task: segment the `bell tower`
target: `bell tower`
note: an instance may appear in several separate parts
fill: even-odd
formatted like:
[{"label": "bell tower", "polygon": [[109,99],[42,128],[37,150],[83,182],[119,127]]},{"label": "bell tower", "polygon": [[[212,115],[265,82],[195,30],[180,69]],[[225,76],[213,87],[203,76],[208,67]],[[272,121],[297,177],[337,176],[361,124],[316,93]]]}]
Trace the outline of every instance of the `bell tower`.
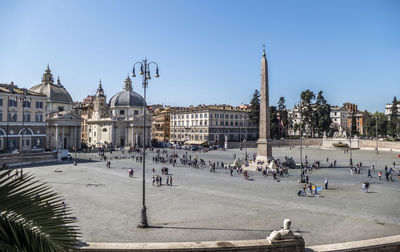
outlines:
[{"label": "bell tower", "polygon": [[49,67],[49,65],[47,65],[47,70],[46,68],[45,72],[42,77],[42,83],[47,84],[54,84],[54,80],[53,76]]},{"label": "bell tower", "polygon": [[99,85],[95,95],[94,104],[94,118],[97,119],[104,117],[107,113],[107,110],[106,97],[103,90],[101,80],[99,81]]}]

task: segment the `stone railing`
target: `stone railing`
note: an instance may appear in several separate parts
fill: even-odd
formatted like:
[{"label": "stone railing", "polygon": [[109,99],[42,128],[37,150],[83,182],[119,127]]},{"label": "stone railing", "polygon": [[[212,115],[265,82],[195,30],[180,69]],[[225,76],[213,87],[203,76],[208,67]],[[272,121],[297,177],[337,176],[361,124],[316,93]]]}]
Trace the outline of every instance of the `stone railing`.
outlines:
[{"label": "stone railing", "polygon": [[162,251],[174,252],[177,251],[233,251],[237,252],[244,251],[287,252],[301,252],[305,251],[304,244],[294,240],[277,243],[271,243],[265,239],[260,240],[227,241],[203,242],[188,242],[166,243],[88,243],[88,245],[79,249],[80,252],[119,252],[123,251],[128,252],[147,251],[145,252]]},{"label": "stone railing", "polygon": [[[284,139],[280,140],[272,140],[271,142],[273,147],[288,146],[299,146],[300,144],[300,139]],[[322,146],[322,138],[304,138],[306,139],[302,139],[302,142],[303,146],[319,147]],[[229,149],[236,148],[240,148],[241,144],[240,142],[228,142],[228,147]],[[257,141],[247,141],[246,144],[247,148],[256,148],[257,146]],[[244,149],[244,145],[242,142],[242,146]]]},{"label": "stone railing", "polygon": [[144,252],[161,251],[175,252],[182,251],[233,251],[237,252],[244,251],[259,251],[270,252],[274,251],[281,252],[305,252],[303,251],[316,252],[351,251],[357,252],[366,251],[377,251],[394,252],[400,251],[400,235],[367,240],[323,245],[311,246],[306,248],[304,240],[300,234],[294,233],[291,229],[291,219],[285,219],[283,223],[283,228],[272,232],[266,239],[254,240],[226,241],[189,242],[157,243],[91,243],[83,244],[75,251],[84,252],[127,252],[146,251]]},{"label": "stone railing", "polygon": [[[54,162],[58,161],[57,154],[56,152],[27,152],[23,154],[23,162],[22,160],[23,165],[37,164],[40,163]],[[21,157],[19,153],[15,154],[9,153],[5,154],[0,154],[0,166],[4,165],[2,164],[7,164],[11,167],[15,166],[19,166],[21,161]]]},{"label": "stone railing", "polygon": [[340,243],[324,245],[311,246],[306,248],[306,251],[311,252],[328,252],[341,251],[362,252],[377,251],[392,252],[396,252],[400,251],[400,235],[395,235],[397,236],[392,236],[373,239]]}]

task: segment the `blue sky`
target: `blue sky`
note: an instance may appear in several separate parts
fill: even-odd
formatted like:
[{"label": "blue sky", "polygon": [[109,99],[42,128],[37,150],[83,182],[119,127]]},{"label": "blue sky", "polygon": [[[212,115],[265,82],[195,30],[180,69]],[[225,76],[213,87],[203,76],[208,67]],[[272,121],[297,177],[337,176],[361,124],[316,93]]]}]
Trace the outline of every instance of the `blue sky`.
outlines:
[{"label": "blue sky", "polygon": [[[205,104],[227,104],[236,105],[249,102],[255,89],[260,89],[260,63],[262,52],[262,44],[266,43],[269,65],[270,103],[275,106],[280,96],[285,96],[289,108],[296,103],[302,90],[311,89],[316,93],[321,89],[330,104],[341,104],[347,101],[357,103],[360,109],[383,111],[386,103],[391,101],[395,95],[400,99],[400,0],[324,1],[199,1],[88,1],[15,1],[1,0],[0,8],[0,83],[13,82],[19,86],[30,87],[39,83],[48,63],[55,77],[60,76],[61,81],[75,100],[80,100],[96,91],[100,78],[108,98],[122,89],[123,81],[131,70],[133,63],[146,57],[159,63],[161,78],[150,80],[148,92],[148,104],[159,103],[177,106]],[[141,80],[137,78],[133,80],[134,90],[142,94]]]}]

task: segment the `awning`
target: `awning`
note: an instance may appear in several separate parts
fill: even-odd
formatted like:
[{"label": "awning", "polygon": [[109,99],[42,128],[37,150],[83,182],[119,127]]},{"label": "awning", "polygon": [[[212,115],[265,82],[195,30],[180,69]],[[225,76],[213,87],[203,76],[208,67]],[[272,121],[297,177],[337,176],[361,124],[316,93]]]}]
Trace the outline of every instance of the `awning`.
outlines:
[{"label": "awning", "polygon": [[184,144],[193,145],[202,145],[207,143],[207,141],[199,141],[193,140],[189,140],[184,142],[186,143]]}]

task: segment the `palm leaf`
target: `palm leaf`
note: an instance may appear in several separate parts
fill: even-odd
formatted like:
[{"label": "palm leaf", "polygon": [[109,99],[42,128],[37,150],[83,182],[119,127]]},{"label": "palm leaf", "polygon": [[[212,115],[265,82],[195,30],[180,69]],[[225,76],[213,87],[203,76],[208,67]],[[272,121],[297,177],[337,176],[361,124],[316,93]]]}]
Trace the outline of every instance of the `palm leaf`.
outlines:
[{"label": "palm leaf", "polygon": [[[51,190],[49,186],[36,180],[32,175],[26,174],[21,178],[10,177],[11,171],[3,171],[0,171],[0,251],[65,251],[74,248],[78,241],[77,239],[80,235],[77,227],[74,225],[76,221],[72,219],[70,209],[67,208],[65,218],[61,204],[62,200],[61,196]],[[39,200],[35,197],[39,195]]]}]

